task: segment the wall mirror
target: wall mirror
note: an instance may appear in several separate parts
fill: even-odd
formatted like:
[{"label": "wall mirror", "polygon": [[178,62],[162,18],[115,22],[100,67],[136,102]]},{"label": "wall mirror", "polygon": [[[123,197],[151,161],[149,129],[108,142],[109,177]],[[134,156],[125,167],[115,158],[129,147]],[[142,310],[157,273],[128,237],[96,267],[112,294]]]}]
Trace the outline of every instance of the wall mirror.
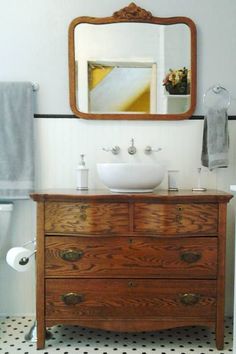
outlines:
[{"label": "wall mirror", "polygon": [[110,17],[99,18],[89,17],[78,17],[71,22],[69,29],[69,70],[70,104],[73,113],[78,117],[88,119],[173,120],[189,118],[193,114],[196,103],[196,28],[194,22],[186,17],[173,17],[165,18],[155,17],[148,11],[139,7],[132,2],[130,5],[116,12]]}]

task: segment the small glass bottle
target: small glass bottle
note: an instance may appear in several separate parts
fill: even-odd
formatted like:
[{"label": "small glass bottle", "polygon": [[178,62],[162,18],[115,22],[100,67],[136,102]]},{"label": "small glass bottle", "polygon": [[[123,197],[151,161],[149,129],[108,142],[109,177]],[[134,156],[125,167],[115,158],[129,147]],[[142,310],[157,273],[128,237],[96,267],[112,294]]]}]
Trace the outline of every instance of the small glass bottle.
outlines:
[{"label": "small glass bottle", "polygon": [[75,187],[79,190],[88,190],[88,171],[89,171],[85,164],[84,157],[86,155],[82,154],[80,155],[81,159],[81,160],[76,169],[76,173],[77,187]]},{"label": "small glass bottle", "polygon": [[202,187],[201,182],[201,168],[197,168],[198,175],[197,180],[197,186],[193,188],[192,187],[192,191],[201,192],[208,190],[204,187]]}]

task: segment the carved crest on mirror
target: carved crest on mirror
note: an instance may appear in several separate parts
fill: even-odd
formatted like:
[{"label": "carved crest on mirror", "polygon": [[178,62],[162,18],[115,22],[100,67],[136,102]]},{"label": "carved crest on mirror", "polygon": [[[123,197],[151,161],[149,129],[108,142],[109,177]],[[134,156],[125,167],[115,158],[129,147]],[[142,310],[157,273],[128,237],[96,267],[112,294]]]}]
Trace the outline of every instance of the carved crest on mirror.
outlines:
[{"label": "carved crest on mirror", "polygon": [[113,15],[114,17],[118,19],[135,20],[141,20],[139,21],[145,20],[149,20],[153,17],[151,12],[139,7],[135,3],[131,3],[131,4],[120,10],[115,12]]},{"label": "carved crest on mirror", "polygon": [[187,17],[156,17],[149,11],[138,6],[133,2],[127,6],[115,12],[112,16],[100,18],[85,16],[75,18],[71,23],[69,29],[69,75],[70,105],[73,112],[77,117],[88,119],[153,120],[177,120],[189,118],[193,114],[196,104],[196,27],[193,21]]}]

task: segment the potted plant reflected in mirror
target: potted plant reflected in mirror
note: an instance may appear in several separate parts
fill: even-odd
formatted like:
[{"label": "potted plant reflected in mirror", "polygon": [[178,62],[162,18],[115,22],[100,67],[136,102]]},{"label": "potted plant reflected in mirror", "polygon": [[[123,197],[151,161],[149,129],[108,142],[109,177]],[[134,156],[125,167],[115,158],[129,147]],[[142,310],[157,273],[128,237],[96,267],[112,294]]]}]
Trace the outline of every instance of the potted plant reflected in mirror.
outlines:
[{"label": "potted plant reflected in mirror", "polygon": [[169,69],[169,71],[163,81],[163,86],[165,86],[166,91],[171,95],[185,95],[190,94],[190,89],[191,71],[184,67],[182,67],[184,68],[172,70],[174,69]]}]

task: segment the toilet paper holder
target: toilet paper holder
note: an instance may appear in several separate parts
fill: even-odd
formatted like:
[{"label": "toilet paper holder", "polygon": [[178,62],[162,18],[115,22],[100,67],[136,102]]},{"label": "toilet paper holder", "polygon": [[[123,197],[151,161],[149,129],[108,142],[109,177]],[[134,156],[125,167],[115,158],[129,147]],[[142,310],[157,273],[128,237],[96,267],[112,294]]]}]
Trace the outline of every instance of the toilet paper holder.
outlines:
[{"label": "toilet paper holder", "polygon": [[[37,250],[35,249],[36,250],[32,251],[32,255],[31,253],[28,257],[24,257],[19,260],[19,264],[22,265],[26,265],[28,263],[30,258],[35,254]],[[35,239],[26,242],[21,246],[24,247],[32,243],[35,245],[36,245],[36,238],[33,238]]]},{"label": "toilet paper holder", "polygon": [[29,260],[36,252],[36,250],[35,250],[27,257],[23,257],[19,260],[19,264],[22,265],[26,265],[29,261]]},{"label": "toilet paper holder", "polygon": [[20,246],[23,247],[24,247],[32,243],[35,245],[36,245],[36,238],[34,238],[34,239],[26,242],[22,245]]}]

